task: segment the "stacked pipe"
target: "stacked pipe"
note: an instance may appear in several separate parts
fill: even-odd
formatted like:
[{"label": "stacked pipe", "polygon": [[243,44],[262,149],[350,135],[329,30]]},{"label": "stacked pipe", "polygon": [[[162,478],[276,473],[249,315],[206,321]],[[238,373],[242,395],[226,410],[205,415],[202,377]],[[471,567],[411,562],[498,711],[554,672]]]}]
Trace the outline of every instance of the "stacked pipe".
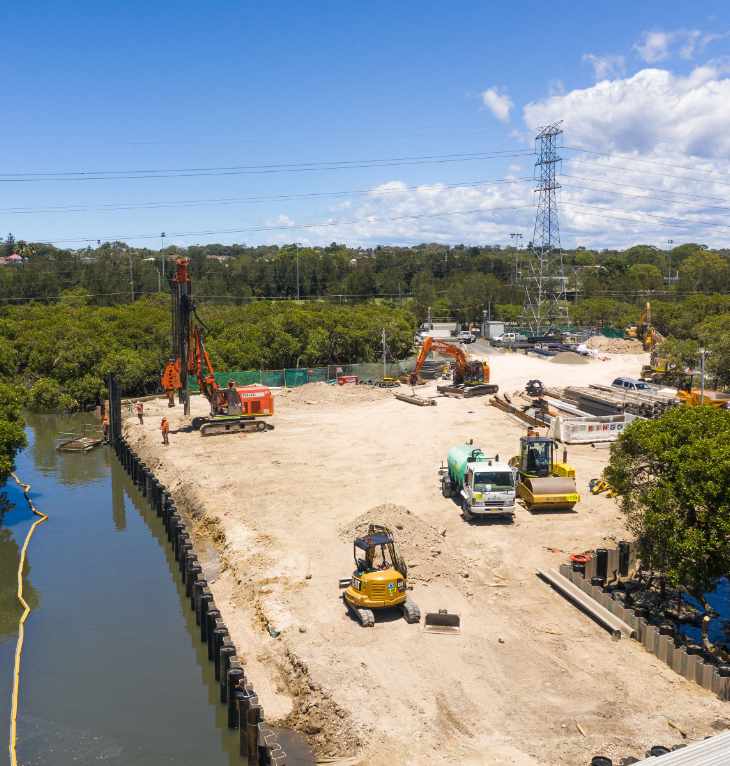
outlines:
[{"label": "stacked pipe", "polygon": [[285,766],[287,759],[274,731],[264,723],[264,712],[251,683],[247,678],[235,646],[202,572],[202,567],[194,550],[187,524],[179,512],[169,491],[154,475],[122,436],[111,443],[121,465],[155,512],[161,518],[177,564],[186,595],[200,630],[200,639],[207,647],[209,660],[213,663],[215,676],[220,688],[220,700],[227,708],[229,729],[239,729],[240,755],[249,766]]},{"label": "stacked pipe", "polygon": [[680,404],[676,398],[655,392],[643,391],[626,391],[607,386],[593,384],[589,386],[570,386],[563,388],[546,388],[545,392],[548,396],[568,402],[576,406],[581,410],[594,415],[611,415],[626,412],[639,416],[652,419],[661,416],[669,409]]}]

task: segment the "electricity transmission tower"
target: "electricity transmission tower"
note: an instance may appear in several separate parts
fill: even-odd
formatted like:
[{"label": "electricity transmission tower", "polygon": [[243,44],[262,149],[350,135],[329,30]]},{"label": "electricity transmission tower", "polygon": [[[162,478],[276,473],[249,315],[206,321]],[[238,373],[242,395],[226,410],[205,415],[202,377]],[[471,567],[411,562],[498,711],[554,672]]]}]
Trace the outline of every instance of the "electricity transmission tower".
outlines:
[{"label": "electricity transmission tower", "polygon": [[521,246],[522,234],[513,232],[508,235],[512,241],[513,253],[513,261],[510,279],[510,285],[513,286],[517,284],[519,271],[519,253]]},{"label": "electricity transmission tower", "polygon": [[557,191],[560,187],[556,177],[558,164],[561,160],[557,150],[562,132],[561,121],[541,128],[535,140],[537,159],[535,165],[538,198],[532,243],[529,255],[523,259],[524,269],[522,274],[525,293],[523,308],[523,319],[535,334],[540,334],[554,324],[567,324],[568,315],[565,297],[567,279],[564,272],[560,238],[557,202]]}]

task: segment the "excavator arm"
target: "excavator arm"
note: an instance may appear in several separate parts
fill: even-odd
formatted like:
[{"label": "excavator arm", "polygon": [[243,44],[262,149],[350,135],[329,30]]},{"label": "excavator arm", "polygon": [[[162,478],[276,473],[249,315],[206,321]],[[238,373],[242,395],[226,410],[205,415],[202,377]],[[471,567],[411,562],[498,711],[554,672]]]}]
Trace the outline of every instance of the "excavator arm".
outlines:
[{"label": "excavator arm", "polygon": [[455,379],[462,381],[468,377],[473,377],[468,374],[470,368],[477,364],[482,368],[481,378],[483,383],[489,383],[490,375],[490,368],[486,361],[474,363],[469,361],[466,354],[458,345],[427,336],[417,358],[413,374],[417,377],[430,352],[434,351],[455,359]]}]

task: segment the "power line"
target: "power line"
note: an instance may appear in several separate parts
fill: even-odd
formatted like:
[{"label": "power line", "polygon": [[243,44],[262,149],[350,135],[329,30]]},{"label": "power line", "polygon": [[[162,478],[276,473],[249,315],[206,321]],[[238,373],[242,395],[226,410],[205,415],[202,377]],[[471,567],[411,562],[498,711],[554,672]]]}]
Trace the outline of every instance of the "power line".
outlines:
[{"label": "power line", "polygon": [[689,192],[676,192],[669,189],[665,189],[630,183],[623,183],[612,180],[604,180],[593,178],[587,178],[580,176],[576,176],[569,174],[561,173],[561,178],[567,178],[582,181],[607,184],[628,188],[638,189],[644,191],[650,191],[668,195],[683,197],[691,199],[714,201],[723,201],[723,197],[697,194]]},{"label": "power line", "polygon": [[123,180],[137,180],[141,179],[268,174],[283,173],[317,172],[337,170],[451,163],[532,156],[533,152],[526,151],[485,152],[388,158],[382,159],[258,165],[247,165],[223,167],[117,171],[54,171],[42,173],[20,173],[16,174],[0,173],[0,182],[13,183],[22,183],[52,181]]},{"label": "power line", "polygon": [[[708,179],[660,172],[642,169],[624,167],[606,163],[594,162],[587,160],[571,158],[569,162],[584,166],[594,167],[602,171],[611,170],[616,170],[621,171],[635,175],[638,173],[660,177],[669,178],[684,182],[689,181],[708,184]],[[730,181],[724,181],[714,178],[712,183],[724,186],[730,186]]]},{"label": "power line", "polygon": [[[624,192],[612,189],[605,189],[598,187],[593,187],[574,184],[565,184],[561,188],[583,191],[590,191],[611,194],[630,199],[652,201],[654,200],[677,204],[677,200],[672,200],[671,198],[648,194],[633,194],[629,192]],[[706,205],[702,205],[702,211],[709,210],[716,210],[725,211],[730,210],[729,206]],[[690,210],[689,213],[698,212],[702,212],[697,210]]]},{"label": "power line", "polygon": [[[727,226],[713,222],[701,221],[690,219],[682,221],[675,218],[660,216],[642,211],[637,211],[634,215],[640,215],[657,220],[665,225],[686,228],[690,225],[699,225],[714,229],[730,229],[730,226]],[[561,202],[562,207],[585,208],[592,209],[608,213],[620,213],[623,211],[617,211],[613,208],[582,203]],[[634,219],[630,219],[620,215],[606,215],[606,217],[636,223],[646,223],[643,221],[638,221]]]},{"label": "power line", "polygon": [[[654,159],[645,159],[631,155],[616,153],[601,152],[584,148],[567,146],[565,149],[593,155],[610,158],[616,157],[636,162],[674,169],[683,169],[703,173],[710,175],[717,175],[720,171],[708,170],[702,170],[701,168],[684,166],[673,163],[664,163]],[[722,175],[728,176],[727,172]]]},{"label": "power line", "polygon": [[164,201],[157,201],[134,203],[102,203],[98,206],[80,204],[65,206],[57,206],[42,208],[32,208],[24,207],[0,209],[0,213],[13,214],[67,212],[106,211],[144,209],[155,209],[167,207],[190,207],[206,205],[222,205],[316,198],[367,195],[375,192],[379,194],[395,194],[407,191],[416,191],[425,187],[439,186],[446,189],[461,188],[506,184],[528,183],[533,178],[527,177],[514,178],[482,179],[444,184],[436,183],[382,189],[381,185],[368,188],[328,192],[308,192],[289,194],[245,197],[239,198],[220,198],[196,200]]},{"label": "power line", "polygon": [[[532,208],[532,204],[495,207],[491,208],[480,208],[405,215],[389,217],[381,217],[369,216],[364,218],[304,223],[300,224],[286,224],[239,228],[168,233],[167,237],[185,238],[199,236],[208,236],[218,234],[231,234],[310,229],[367,223],[377,223],[445,217],[456,215],[469,215],[479,213],[487,213],[498,211]],[[32,240],[44,244],[85,243],[104,241],[114,241],[123,242],[133,240],[155,239],[159,238],[159,234],[143,233],[145,234],[98,237],[82,237],[54,240]]]}]

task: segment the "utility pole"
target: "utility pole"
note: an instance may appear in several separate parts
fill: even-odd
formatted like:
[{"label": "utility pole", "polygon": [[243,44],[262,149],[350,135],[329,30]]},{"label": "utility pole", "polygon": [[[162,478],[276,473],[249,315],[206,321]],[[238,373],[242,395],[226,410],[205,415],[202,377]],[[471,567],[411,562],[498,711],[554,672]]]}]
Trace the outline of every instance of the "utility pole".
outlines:
[{"label": "utility pole", "polygon": [[383,356],[383,379],[387,378],[387,350],[386,335],[385,328],[383,328],[382,333],[381,339]]},{"label": "utility pole", "polygon": [[561,121],[541,128],[536,138],[537,159],[535,165],[538,198],[531,252],[525,260],[527,266],[523,281],[525,293],[522,316],[534,333],[539,334],[556,322],[567,323],[568,315],[565,299],[566,283],[560,239],[557,200],[557,191],[560,187],[556,175],[561,158],[558,153],[559,139],[562,133]]},{"label": "utility pole", "polygon": [[133,267],[132,253],[128,250],[129,270],[130,289],[131,295],[131,301],[133,304],[135,297],[134,282]]},{"label": "utility pole", "polygon": [[161,239],[160,262],[160,267],[158,275],[158,292],[162,292],[162,284],[164,273],[164,257],[163,253],[164,249],[164,240],[167,234],[163,231],[160,235]]},{"label": "utility pole", "polygon": [[704,404],[705,394],[705,358],[708,352],[704,347],[699,348],[700,362],[700,404]]},{"label": "utility pole", "polygon": [[668,280],[670,284],[673,282],[673,276],[672,272],[673,260],[671,252],[674,241],[673,239],[667,239],[667,256],[668,262],[669,278]]},{"label": "utility pole", "polygon": [[296,297],[297,301],[300,300],[300,281],[299,258],[299,248],[298,243],[295,243],[296,272]]}]

